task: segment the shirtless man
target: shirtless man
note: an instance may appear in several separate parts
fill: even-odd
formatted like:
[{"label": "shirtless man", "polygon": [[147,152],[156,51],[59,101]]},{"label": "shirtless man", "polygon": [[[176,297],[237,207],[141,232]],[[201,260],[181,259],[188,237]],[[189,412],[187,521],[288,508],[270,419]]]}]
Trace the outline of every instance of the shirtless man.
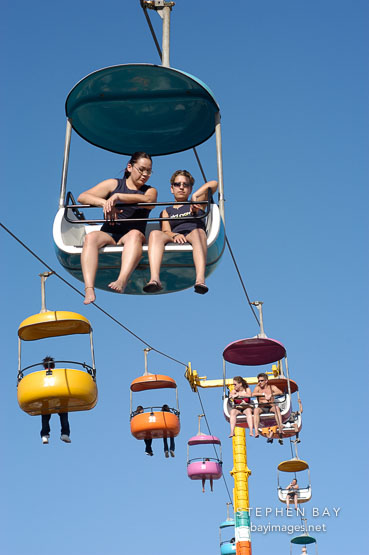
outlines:
[{"label": "shirtless man", "polygon": [[258,437],[258,431],[260,419],[260,414],[270,412],[274,412],[279,431],[279,443],[283,446],[282,431],[282,421],[279,407],[275,403],[275,395],[283,395],[282,391],[274,385],[269,385],[268,380],[268,376],[264,372],[257,375],[258,380],[258,384],[255,388],[252,395],[257,397],[258,406],[254,410],[254,422],[256,434],[255,437]]}]

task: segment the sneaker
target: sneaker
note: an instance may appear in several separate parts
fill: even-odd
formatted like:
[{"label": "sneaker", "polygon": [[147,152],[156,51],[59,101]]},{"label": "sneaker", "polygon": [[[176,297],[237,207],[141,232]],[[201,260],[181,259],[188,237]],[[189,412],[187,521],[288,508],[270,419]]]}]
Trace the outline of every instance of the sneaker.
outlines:
[{"label": "sneaker", "polygon": [[44,444],[48,444],[49,442],[49,436],[42,436],[42,443]]},{"label": "sneaker", "polygon": [[169,452],[167,451],[164,452],[166,458],[169,458]]},{"label": "sneaker", "polygon": [[145,451],[145,454],[148,456],[153,456],[154,453],[151,451],[152,452],[149,451]]},{"label": "sneaker", "polygon": [[282,445],[284,444],[283,441],[284,440],[280,438],[278,441],[279,444]]},{"label": "sneaker", "polygon": [[175,457],[175,454],[173,450],[170,450],[170,453],[171,457]]},{"label": "sneaker", "polygon": [[71,441],[70,437],[66,434],[62,434],[60,438],[63,442],[67,443],[71,443]]},{"label": "sneaker", "polygon": [[273,438],[269,438],[267,439],[267,443],[268,443],[272,444],[273,442]]}]

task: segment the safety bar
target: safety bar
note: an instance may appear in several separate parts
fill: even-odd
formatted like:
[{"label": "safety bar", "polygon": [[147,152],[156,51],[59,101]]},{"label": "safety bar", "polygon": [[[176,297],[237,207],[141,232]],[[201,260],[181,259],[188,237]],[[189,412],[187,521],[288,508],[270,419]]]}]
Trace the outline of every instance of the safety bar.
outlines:
[{"label": "safety bar", "polygon": [[[96,380],[96,369],[85,363],[81,363],[76,361],[68,361],[62,360],[60,361],[53,361],[53,364],[69,364],[82,366],[92,377],[95,382]],[[18,384],[24,376],[24,372],[32,368],[40,366],[42,367],[42,370],[44,370],[51,375],[54,369],[58,368],[51,368],[45,369],[43,363],[38,363],[31,365],[19,370],[17,377]]]},{"label": "safety bar", "polygon": [[[80,212],[80,209],[85,208],[99,208],[92,205],[86,205],[76,204],[71,192],[67,192],[66,204],[64,212],[64,217],[66,221],[73,224],[77,224],[81,223],[86,224],[96,224],[100,223],[111,222],[111,220],[101,219],[87,220],[82,212]],[[189,201],[181,202],[181,205],[193,205],[197,204],[206,205],[206,209],[204,214],[199,216],[195,215],[188,216],[181,218],[181,221],[192,220],[190,221],[204,219],[210,214],[210,206],[213,200],[210,188],[208,190],[208,197],[207,201]],[[139,221],[151,222],[168,221],[174,220],[171,218],[156,217],[158,218],[134,218],[118,219],[114,220],[114,223],[132,222]],[[166,203],[119,203],[115,205],[116,207],[133,206],[137,207],[160,206],[173,206],[178,204],[178,202]],[[67,216],[68,210],[72,210],[77,217],[77,220],[72,220]],[[74,202],[74,204],[69,205],[69,201]]]},{"label": "safety bar", "polygon": [[176,409],[172,408],[169,408],[169,410],[163,411],[162,409],[162,405],[160,406],[143,407],[143,409],[139,411],[136,410],[131,412],[130,417],[131,420],[133,417],[143,413],[146,412],[144,411],[153,413],[155,409],[159,409],[155,411],[157,412],[164,412],[162,413],[168,412],[172,413],[179,417],[180,413],[180,411]]},{"label": "safety bar", "polygon": [[210,457],[199,457],[195,458],[192,458],[188,460],[187,464],[189,464],[196,461],[200,461],[205,462],[214,461],[220,464],[223,464],[222,460],[220,458]]}]

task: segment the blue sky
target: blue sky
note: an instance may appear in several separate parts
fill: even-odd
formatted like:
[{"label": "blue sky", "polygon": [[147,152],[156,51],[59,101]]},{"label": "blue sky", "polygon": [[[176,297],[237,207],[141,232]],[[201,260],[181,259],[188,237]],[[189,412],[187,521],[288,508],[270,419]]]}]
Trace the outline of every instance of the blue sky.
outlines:
[{"label": "blue sky", "polygon": [[[265,332],[286,345],[291,375],[298,382],[305,413],[299,455],[310,463],[313,497],[305,507],[309,524],[326,525],[326,533],[316,533],[321,554],[364,554],[367,477],[366,423],[368,415],[366,400],[354,390],[367,390],[368,276],[367,249],[368,113],[367,2],[286,0],[178,2],[172,14],[171,65],[201,78],[212,90],[221,108],[227,233],[251,299],[264,301]],[[155,457],[145,457],[143,445],[129,434],[129,383],[144,372],[143,344],[130,336],[54,277],[47,281],[47,308],[78,311],[91,320],[94,331],[100,401],[94,410],[70,415],[72,445],[60,443],[58,417],[52,417],[51,445],[42,447],[39,436],[40,421],[21,412],[16,402],[17,330],[22,319],[40,310],[39,277],[44,267],[2,230],[0,236],[4,267],[1,274],[2,338],[1,420],[2,425],[0,551],[6,555],[116,555],[135,551],[155,555],[183,555],[195,551],[210,555],[218,551],[218,525],[225,519],[228,497],[223,482],[217,482],[214,493],[202,494],[200,485],[186,477],[186,443],[196,432],[200,404],[183,377],[183,367],[153,352],[149,356],[149,370],[173,375],[179,386],[182,430],[176,441],[176,459],[164,459],[161,441],[154,442]],[[68,280],[68,276],[55,259],[51,227],[57,209],[65,131],[64,101],[71,87],[89,72],[110,65],[132,62],[158,63],[158,57],[138,1],[32,3],[4,3],[1,33],[2,52],[1,221]],[[150,344],[212,378],[222,377],[222,349],[230,342],[259,332],[227,251],[218,269],[209,279],[210,293],[202,298],[189,291],[154,298],[123,296],[98,291],[98,303]],[[278,462],[290,457],[290,448],[247,439],[250,497],[252,507],[280,509],[276,486]],[[76,194],[104,179],[118,176],[127,159],[92,148],[73,135],[68,188]],[[49,354],[70,360],[88,359],[88,341],[83,337],[24,345],[24,360],[30,364]],[[220,390],[200,390],[212,432],[222,440],[225,478],[231,490],[232,449],[222,411]],[[154,160],[154,174],[150,181],[159,191],[159,201],[169,200],[169,175],[179,167],[188,167],[200,186],[201,176],[191,152]],[[252,534],[253,553],[288,554],[290,535],[283,533]],[[209,180],[217,175],[214,139],[198,149]],[[254,524],[300,524],[297,518],[254,517]],[[254,371],[228,365],[227,375],[253,376]],[[151,19],[160,37],[160,18]],[[320,516],[326,506],[332,516]],[[337,518],[332,508],[341,508]]]}]

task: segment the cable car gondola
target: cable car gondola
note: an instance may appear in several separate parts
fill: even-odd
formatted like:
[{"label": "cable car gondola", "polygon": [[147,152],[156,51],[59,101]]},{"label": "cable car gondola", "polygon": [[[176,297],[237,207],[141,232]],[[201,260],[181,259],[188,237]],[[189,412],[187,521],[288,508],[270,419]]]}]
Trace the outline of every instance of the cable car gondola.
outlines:
[{"label": "cable car gondola", "polygon": [[[127,64],[103,68],[90,74],[76,84],[67,97],[66,104],[67,125],[61,186],[59,198],[59,208],[54,221],[53,234],[57,257],[65,269],[79,280],[83,282],[80,258],[85,235],[91,231],[99,230],[104,220],[92,220],[86,217],[88,206],[76,205],[72,194],[66,190],[71,136],[73,130],[86,141],[99,148],[120,154],[131,154],[136,151],[144,151],[153,156],[161,156],[188,150],[207,141],[215,132],[218,170],[219,194],[219,205],[208,202],[206,222],[207,248],[206,277],[214,271],[223,253],[225,241],[224,224],[224,201],[222,167],[220,114],[219,107],[210,89],[199,79],[189,74],[170,67],[149,64]],[[161,270],[162,293],[178,291],[194,286],[195,276],[191,244],[166,244]],[[108,284],[115,279],[119,271],[123,246],[105,246],[100,251],[95,287],[109,291]],[[143,294],[143,287],[149,279],[148,247],[145,243],[141,261],[132,275],[124,291],[129,294]],[[148,223],[146,237],[153,228],[159,228],[157,223]],[[163,21],[163,44],[170,44],[164,39],[167,28]],[[158,221],[160,218],[148,218],[148,222]]]},{"label": "cable car gondola", "polygon": [[[200,429],[201,418],[205,415],[199,415],[199,429],[197,435],[192,437],[188,440],[187,451],[187,475],[192,480],[202,480],[204,485],[205,480],[210,480],[211,485],[212,487],[213,480],[217,480],[221,478],[222,474],[221,440],[215,436],[203,434]],[[218,456],[215,451],[216,456],[205,456],[193,458],[190,458],[190,446],[197,446],[214,445],[212,446],[219,445],[220,455]]]},{"label": "cable car gondola", "polygon": [[[45,305],[44,282],[51,273],[41,274],[42,282],[42,311],[25,319],[20,325],[18,331],[18,378],[17,397],[20,408],[31,415],[43,415],[56,413],[89,410],[93,408],[97,402],[96,370],[95,366],[91,323],[85,317],[74,312],[64,311],[47,311]],[[92,367],[85,363],[73,362],[73,365],[79,365],[82,369],[76,369],[63,367],[29,372],[38,366],[42,367],[42,362],[23,368],[21,362],[21,351],[22,341],[34,341],[46,338],[67,336],[75,334],[89,334],[92,360]],[[70,363],[72,361],[55,361],[56,364]]]},{"label": "cable car gondola", "polygon": [[[166,375],[158,374],[150,374],[147,370],[147,354],[150,348],[144,349],[145,357],[145,374],[132,381],[130,388],[130,422],[131,432],[134,437],[141,440],[148,439],[176,437],[180,431],[180,427],[177,385],[174,379]],[[133,410],[132,405],[132,392],[138,392],[149,391],[159,389],[175,389],[176,393],[176,408],[172,408],[168,407],[169,410],[163,411],[161,406],[150,406],[142,407],[138,410]]]},{"label": "cable car gondola", "polygon": [[297,503],[299,504],[304,503],[310,501],[312,495],[311,486],[310,471],[309,466],[307,462],[302,460],[296,457],[289,460],[283,461],[278,465],[278,498],[282,503],[286,503],[289,490],[280,486],[280,478],[279,473],[282,472],[295,473],[300,472],[307,471],[308,475],[308,486],[297,489]]},{"label": "cable car gondola", "polygon": [[[232,503],[227,503],[227,519],[220,524],[219,528],[220,550],[220,555],[233,555],[236,553],[235,532],[235,520],[229,517],[229,505]],[[227,540],[222,538],[227,534]]]}]

